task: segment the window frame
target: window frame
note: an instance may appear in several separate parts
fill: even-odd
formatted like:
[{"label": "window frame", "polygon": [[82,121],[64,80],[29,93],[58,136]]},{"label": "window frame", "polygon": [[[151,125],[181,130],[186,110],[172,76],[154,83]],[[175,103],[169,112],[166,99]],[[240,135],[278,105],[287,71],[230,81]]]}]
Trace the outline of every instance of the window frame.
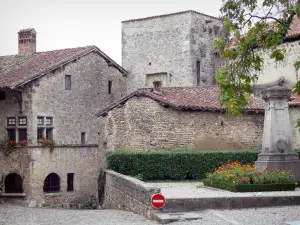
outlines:
[{"label": "window frame", "polygon": [[[24,140],[28,140],[28,117],[23,115],[21,116],[8,116],[7,119],[6,129],[7,139],[9,140],[13,140],[17,142],[23,141]],[[20,130],[26,130],[26,138],[24,139],[25,138],[20,139]],[[11,139],[9,134],[9,130],[11,133],[13,130],[14,134],[14,139]],[[20,119],[25,119],[26,123],[27,124],[20,124]],[[10,120],[14,120],[14,124],[9,124]]]},{"label": "window frame", "polygon": [[[49,173],[44,180],[43,191],[43,192],[47,194],[48,193],[57,193],[61,191],[61,180],[59,175],[55,173]],[[57,185],[53,187],[52,184],[52,183],[57,184]],[[54,177],[58,179],[55,181]],[[47,183],[47,187],[46,185]],[[45,190],[46,189],[48,190]]]},{"label": "window frame", "polygon": [[[38,115],[37,118],[36,126],[37,126],[36,130],[37,134],[36,132],[37,141],[42,137],[44,137],[48,139],[53,140],[54,138],[54,121],[54,117],[52,116],[44,116]],[[48,130],[51,130],[51,134],[52,138],[48,138]],[[40,125],[38,122],[39,119],[42,119],[43,123],[43,125]],[[41,137],[39,137],[39,130],[43,130],[42,133]],[[47,123],[47,120],[50,119],[51,123]]]},{"label": "window frame", "polygon": [[74,180],[75,174],[73,173],[68,173],[67,176],[67,192],[73,192],[74,190]]},{"label": "window frame", "polygon": [[65,90],[72,90],[72,75],[65,75]]}]

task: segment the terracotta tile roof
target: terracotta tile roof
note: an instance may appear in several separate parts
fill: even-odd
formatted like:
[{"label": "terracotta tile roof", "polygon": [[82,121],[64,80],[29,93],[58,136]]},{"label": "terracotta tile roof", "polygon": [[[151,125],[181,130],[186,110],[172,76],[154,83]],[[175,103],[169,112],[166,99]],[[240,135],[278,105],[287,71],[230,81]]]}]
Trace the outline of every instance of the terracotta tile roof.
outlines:
[{"label": "terracotta tile roof", "polygon": [[188,11],[183,11],[172,13],[159,15],[153,16],[142,18],[133,19],[122,21],[122,23],[128,22],[139,21],[151,19],[157,18],[166,17],[182,14],[187,13],[194,13],[208,17],[214,19],[221,20],[220,18],[212,16],[202,13],[192,10],[186,10]]},{"label": "terracotta tile roof", "polygon": [[0,56],[0,88],[13,88],[17,87],[46,74],[51,71],[63,65],[90,53],[91,52],[98,52],[106,61],[110,63],[118,69],[124,74],[127,74],[126,70],[124,69],[115,62],[99,49],[95,46],[87,46],[83,47],[66,49],[57,50],[53,51],[39,52],[33,54],[23,55]]},{"label": "terracotta tile roof", "polygon": [[[100,116],[104,115],[111,110],[116,107],[123,104],[128,100],[133,97],[145,97],[150,98],[158,102],[162,105],[181,110],[189,110],[212,111],[225,111],[225,109],[220,103],[220,88],[217,86],[202,86],[198,87],[178,87],[162,88],[162,94],[153,93],[152,89],[140,89],[125,97],[116,103],[101,111],[96,115]],[[258,98],[252,97],[249,102],[249,104],[245,107],[244,111],[260,112],[264,112],[264,101]]]}]

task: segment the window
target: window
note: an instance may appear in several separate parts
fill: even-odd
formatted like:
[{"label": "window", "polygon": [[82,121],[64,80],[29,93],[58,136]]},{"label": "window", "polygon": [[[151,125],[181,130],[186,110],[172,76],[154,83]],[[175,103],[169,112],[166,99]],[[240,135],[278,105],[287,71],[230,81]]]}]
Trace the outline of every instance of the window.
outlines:
[{"label": "window", "polygon": [[19,141],[26,140],[27,140],[27,129],[18,129],[19,133]]},{"label": "window", "polygon": [[[13,140],[18,142],[20,141],[27,140],[27,118],[25,117],[8,117],[7,120],[7,137],[9,140]],[[18,123],[15,122],[18,121]]]},{"label": "window", "polygon": [[25,117],[19,117],[19,125],[22,126],[26,126],[27,124],[27,118]]},{"label": "window", "polygon": [[111,94],[112,92],[112,81],[108,81],[108,94]]},{"label": "window", "polygon": [[162,83],[161,81],[154,81],[153,84],[153,89],[156,91],[160,92],[161,91]]},{"label": "window", "polygon": [[7,125],[10,126],[15,126],[16,124],[16,118],[12,117],[10,118],[8,118],[7,121]]},{"label": "window", "polygon": [[59,192],[60,190],[60,180],[59,176],[55,173],[51,173],[45,178],[44,183],[44,184],[43,188],[44,192],[48,193],[55,192]]},{"label": "window", "polygon": [[81,143],[83,146],[86,142],[86,134],[87,133],[83,132],[81,134]]},{"label": "window", "polygon": [[43,126],[44,124],[44,118],[42,117],[38,117],[37,120],[37,125],[39,126]]},{"label": "window", "polygon": [[7,129],[7,136],[8,140],[12,140],[16,141],[16,134],[15,129]]},{"label": "window", "polygon": [[0,91],[0,100],[6,100],[6,92],[4,91]]},{"label": "window", "polygon": [[196,65],[197,69],[197,73],[196,75],[197,77],[196,76],[197,80],[197,86],[200,86],[200,63],[202,62],[198,61],[197,61]]},{"label": "window", "polygon": [[74,191],[74,173],[68,173],[67,176],[67,191]]},{"label": "window", "polygon": [[65,90],[71,90],[71,75],[65,75]]},{"label": "window", "polygon": [[44,117],[41,116],[37,117],[37,137],[38,141],[41,137],[46,137],[48,139],[53,140],[53,117]]},{"label": "window", "polygon": [[50,140],[53,140],[53,129],[51,128],[46,128],[46,138]]},{"label": "window", "polygon": [[23,181],[20,175],[19,175],[15,173],[10,173],[12,174],[8,174],[5,179],[5,189],[5,193],[23,193]]},{"label": "window", "polygon": [[51,117],[46,117],[46,126],[52,126],[53,124],[53,118]]},{"label": "window", "polygon": [[42,137],[44,136],[44,128],[38,128],[37,131],[37,138],[38,140]]}]

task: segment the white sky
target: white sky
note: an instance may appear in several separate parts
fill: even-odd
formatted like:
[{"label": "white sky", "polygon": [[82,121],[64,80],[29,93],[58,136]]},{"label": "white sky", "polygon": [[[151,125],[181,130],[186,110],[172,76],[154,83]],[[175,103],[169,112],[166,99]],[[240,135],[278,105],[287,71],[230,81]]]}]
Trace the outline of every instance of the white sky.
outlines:
[{"label": "white sky", "polygon": [[219,10],[222,0],[140,0],[80,0],[10,0],[1,0],[0,5],[0,28],[1,32],[0,51],[0,55],[6,55],[17,54],[17,33],[20,29],[35,28],[37,32],[37,51],[43,51],[84,46],[89,45],[95,45],[121,65],[121,21],[125,20],[145,17],[187,10],[193,10],[214,16],[219,16]]}]

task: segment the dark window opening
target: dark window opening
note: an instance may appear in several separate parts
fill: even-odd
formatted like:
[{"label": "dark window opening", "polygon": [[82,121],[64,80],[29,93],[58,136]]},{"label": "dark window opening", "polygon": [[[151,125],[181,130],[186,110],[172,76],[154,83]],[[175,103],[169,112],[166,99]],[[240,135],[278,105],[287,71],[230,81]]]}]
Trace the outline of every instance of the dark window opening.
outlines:
[{"label": "dark window opening", "polygon": [[27,129],[20,129],[18,130],[19,132],[19,141],[27,140]]},{"label": "dark window opening", "polygon": [[68,173],[67,176],[67,191],[74,191],[74,173]]},{"label": "dark window opening", "polygon": [[71,75],[65,75],[65,90],[71,90]]},{"label": "dark window opening", "polygon": [[200,86],[200,63],[202,62],[198,61],[197,61],[196,65],[197,63],[196,67],[197,65],[197,72],[196,77],[197,75],[196,79],[197,77],[197,86]]},{"label": "dark window opening", "polygon": [[15,173],[10,173],[12,174],[7,175],[5,179],[5,193],[23,193],[23,181],[20,175],[19,175]]},{"label": "dark window opening", "polygon": [[85,144],[86,142],[86,134],[87,133],[83,132],[81,134],[81,144]]},{"label": "dark window opening", "polygon": [[108,94],[111,94],[112,92],[112,81],[108,81]]},{"label": "dark window opening", "polygon": [[44,181],[44,185],[43,188],[44,192],[50,193],[51,192],[59,192],[60,190],[60,179],[58,175],[54,173],[50,173],[46,178]]},{"label": "dark window opening", "polygon": [[46,117],[46,126],[52,126],[53,124],[53,118],[51,117]]},{"label": "dark window opening", "polygon": [[51,128],[47,128],[46,131],[46,138],[50,140],[53,140],[53,129]]},{"label": "dark window opening", "polygon": [[4,91],[0,91],[0,100],[6,100],[6,92]]},{"label": "dark window opening", "polygon": [[154,80],[153,85],[154,90],[160,92],[161,91],[162,83],[161,81],[155,81]]},{"label": "dark window opening", "polygon": [[7,136],[8,140],[12,140],[16,141],[16,130],[14,129],[7,129]]},{"label": "dark window opening", "polygon": [[42,117],[38,117],[37,120],[37,125],[39,126],[43,126],[44,124],[44,118]]},{"label": "dark window opening", "polygon": [[37,131],[37,138],[38,140],[42,137],[44,136],[44,128],[38,128]]}]

